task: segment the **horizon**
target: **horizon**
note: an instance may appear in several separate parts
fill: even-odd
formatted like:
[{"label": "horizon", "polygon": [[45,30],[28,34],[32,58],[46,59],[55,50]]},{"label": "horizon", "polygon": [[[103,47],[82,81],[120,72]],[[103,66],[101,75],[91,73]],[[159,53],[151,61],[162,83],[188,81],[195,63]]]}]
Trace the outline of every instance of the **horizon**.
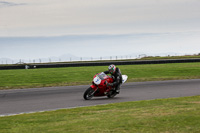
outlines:
[{"label": "horizon", "polygon": [[124,60],[135,59],[139,59],[145,57],[167,57],[184,56],[196,56],[200,54],[200,53],[161,53],[157,54],[149,53],[147,54],[137,53],[135,54],[130,54],[118,56],[113,55],[111,56],[107,56],[93,57],[79,57],[69,54],[63,55],[56,57],[55,56],[44,58],[26,59],[16,59],[4,58],[0,58],[0,64],[15,64],[32,63],[43,63],[60,62],[66,62],[83,61],[93,61],[110,60]]}]

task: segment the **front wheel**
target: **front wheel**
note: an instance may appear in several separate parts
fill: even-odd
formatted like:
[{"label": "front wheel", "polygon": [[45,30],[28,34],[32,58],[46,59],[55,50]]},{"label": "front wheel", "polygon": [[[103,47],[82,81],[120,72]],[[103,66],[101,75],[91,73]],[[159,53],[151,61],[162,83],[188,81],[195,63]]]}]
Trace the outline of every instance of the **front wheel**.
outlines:
[{"label": "front wheel", "polygon": [[85,92],[83,96],[85,100],[89,100],[93,97],[94,93],[94,91],[90,86]]}]

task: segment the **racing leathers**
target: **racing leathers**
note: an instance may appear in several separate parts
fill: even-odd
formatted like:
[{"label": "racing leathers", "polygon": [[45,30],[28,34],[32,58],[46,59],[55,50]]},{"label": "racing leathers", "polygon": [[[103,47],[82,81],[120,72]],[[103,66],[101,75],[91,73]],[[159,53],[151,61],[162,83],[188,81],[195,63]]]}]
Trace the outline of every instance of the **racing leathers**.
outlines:
[{"label": "racing leathers", "polygon": [[115,87],[116,92],[119,93],[120,91],[120,86],[122,83],[122,75],[120,70],[117,66],[116,68],[116,71],[113,73],[112,74],[108,71],[104,71],[105,74],[111,74],[112,77],[114,81],[112,82],[114,83],[108,83],[108,86],[112,86]]}]

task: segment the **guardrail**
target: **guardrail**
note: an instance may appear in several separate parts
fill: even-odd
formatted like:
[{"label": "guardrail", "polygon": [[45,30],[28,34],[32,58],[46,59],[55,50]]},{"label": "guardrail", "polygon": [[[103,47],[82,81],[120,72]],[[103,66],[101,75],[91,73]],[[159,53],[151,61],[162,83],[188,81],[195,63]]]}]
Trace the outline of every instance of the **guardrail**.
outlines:
[{"label": "guardrail", "polygon": [[173,63],[183,63],[196,62],[200,62],[200,59],[169,59],[165,60],[146,60],[130,61],[117,61],[101,62],[91,62],[75,63],[65,63],[43,64],[24,64],[12,65],[0,66],[0,70],[15,69],[25,69],[28,65],[29,69],[38,68],[48,68],[65,67],[73,67],[90,66],[107,66],[111,64],[120,65],[130,65],[147,64],[156,64]]}]

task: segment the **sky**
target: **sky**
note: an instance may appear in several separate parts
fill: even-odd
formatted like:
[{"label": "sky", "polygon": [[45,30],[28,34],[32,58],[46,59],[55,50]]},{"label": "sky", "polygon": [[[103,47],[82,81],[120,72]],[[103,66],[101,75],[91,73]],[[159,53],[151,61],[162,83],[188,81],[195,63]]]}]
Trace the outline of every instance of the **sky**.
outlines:
[{"label": "sky", "polygon": [[134,54],[145,54],[149,55],[153,54],[170,53],[180,53],[184,54],[191,53],[195,54],[200,53],[200,0],[42,0],[38,1],[34,0],[0,0],[0,58],[23,59],[29,59],[46,58],[54,56],[57,57],[68,54],[74,55],[78,57],[89,57],[112,56],[124,56]]}]

